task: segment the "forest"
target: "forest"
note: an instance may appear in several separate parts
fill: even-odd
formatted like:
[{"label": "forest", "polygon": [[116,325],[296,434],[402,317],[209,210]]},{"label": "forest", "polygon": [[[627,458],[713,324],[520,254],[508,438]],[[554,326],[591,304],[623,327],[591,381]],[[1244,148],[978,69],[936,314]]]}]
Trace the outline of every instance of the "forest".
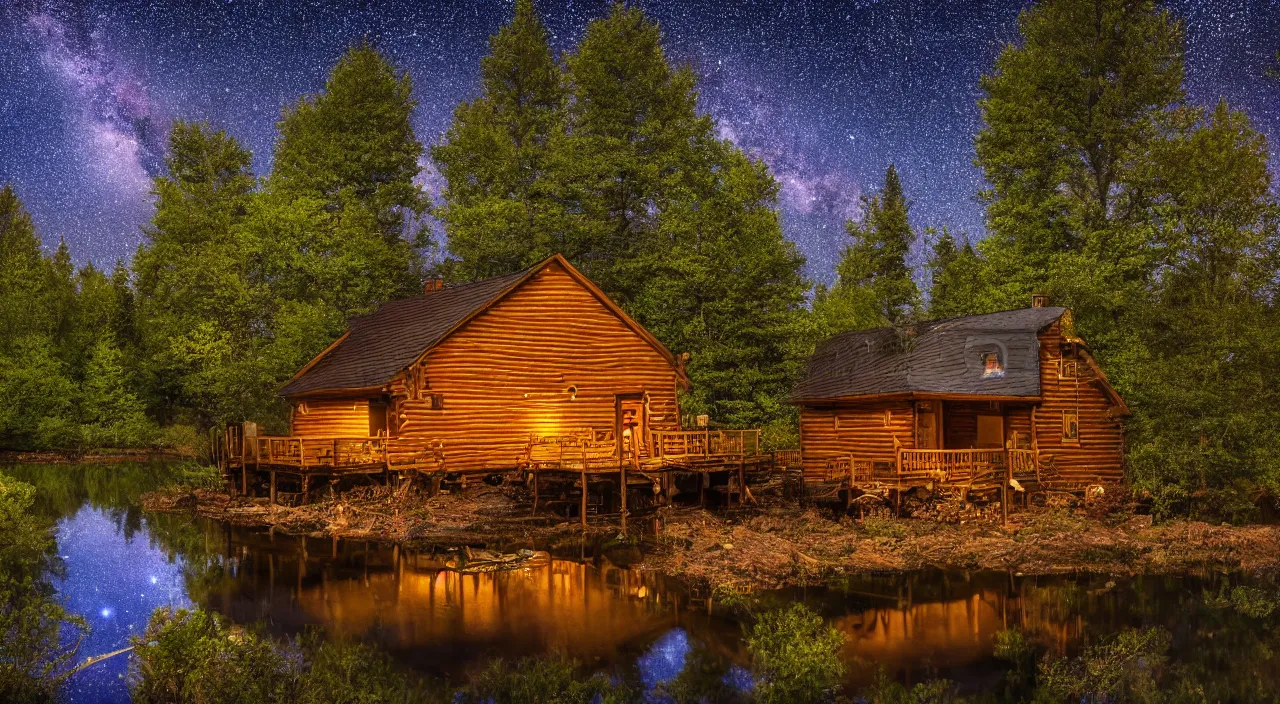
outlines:
[{"label": "forest", "polygon": [[[1280,493],[1278,242],[1268,140],[1229,104],[1193,105],[1185,91],[1185,38],[1180,18],[1152,1],[1070,0],[1032,6],[1019,17],[1020,34],[982,78],[975,160],[985,179],[986,233],[963,233],[910,218],[911,190],[892,165],[845,229],[846,245],[831,285],[814,284],[796,247],[783,236],[776,181],[767,164],[719,135],[715,118],[700,108],[697,74],[666,56],[660,28],[639,9],[620,4],[588,26],[575,48],[558,56],[530,0],[519,0],[509,23],[491,38],[475,97],[457,106],[448,132],[429,145],[413,132],[413,79],[371,43],[355,44],[335,64],[323,89],[283,108],[269,173],[253,173],[251,155],[234,136],[204,122],[177,120],[170,129],[164,174],[153,181],[155,210],[132,262],[76,267],[64,242],[50,254],[13,188],[0,188],[0,447],[16,450],[194,446],[208,428],[249,418],[283,431],[288,410],[275,394],[281,383],[344,331],[348,319],[390,299],[416,294],[428,277],[460,282],[510,273],[560,251],[673,351],[691,353],[683,412],[708,415],[726,427],[764,427],[773,446],[795,446],[795,415],[785,398],[817,341],[836,332],[1027,306],[1034,292],[1073,309],[1076,326],[1130,406],[1127,470],[1134,489],[1149,495],[1158,514],[1249,520]],[[437,171],[445,187],[434,198],[422,186],[425,169]],[[919,247],[930,253],[924,268],[907,264]]]}]

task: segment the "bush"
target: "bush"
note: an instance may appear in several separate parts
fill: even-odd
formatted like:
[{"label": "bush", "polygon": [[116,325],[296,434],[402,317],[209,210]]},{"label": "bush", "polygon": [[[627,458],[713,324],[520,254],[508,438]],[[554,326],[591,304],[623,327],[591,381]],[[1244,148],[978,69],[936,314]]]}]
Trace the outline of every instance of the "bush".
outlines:
[{"label": "bush", "polygon": [[554,656],[542,658],[525,658],[512,663],[499,659],[492,662],[455,701],[500,704],[619,704],[632,700],[631,691],[625,685],[613,683],[605,675],[597,673],[584,678],[578,677],[579,663],[563,657]]},{"label": "bush", "polygon": [[302,639],[301,647],[303,658],[308,666],[296,701],[302,704],[390,704],[428,701],[429,693],[424,683],[400,670],[383,651],[365,644],[339,639],[326,640],[313,630]]},{"label": "bush", "polygon": [[892,678],[887,671],[882,668],[877,671],[876,681],[859,695],[857,700],[866,704],[950,704],[962,701],[956,694],[953,683],[947,680],[933,679],[918,683],[909,689]]},{"label": "bush", "polygon": [[1087,647],[1080,656],[1041,662],[1039,670],[1039,687],[1037,693],[1039,701],[1103,702],[1132,702],[1137,703],[1158,701],[1160,678],[1171,639],[1170,634],[1160,627],[1143,630],[1125,630],[1104,644]]},{"label": "bush", "polygon": [[832,701],[839,689],[845,670],[840,658],[844,637],[840,632],[827,626],[821,617],[802,604],[796,602],[789,607],[761,614],[747,634],[746,644],[754,665],[757,678],[755,698],[765,704],[779,703],[798,704]]},{"label": "bush", "polygon": [[130,684],[133,701],[138,704],[183,702],[263,704],[292,701],[301,668],[297,658],[286,658],[271,640],[254,633],[229,626],[221,617],[203,611],[173,610],[165,607],[156,610],[143,634],[130,639],[135,649],[130,664]]}]

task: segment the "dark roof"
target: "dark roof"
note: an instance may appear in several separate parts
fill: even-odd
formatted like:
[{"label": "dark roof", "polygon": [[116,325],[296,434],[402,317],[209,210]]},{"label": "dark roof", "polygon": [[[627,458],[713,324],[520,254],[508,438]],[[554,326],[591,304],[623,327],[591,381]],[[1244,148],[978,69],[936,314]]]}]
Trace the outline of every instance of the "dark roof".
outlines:
[{"label": "dark roof", "polygon": [[370,314],[352,318],[348,334],[287,383],[280,391],[281,396],[295,396],[303,393],[326,390],[363,389],[382,386],[455,328],[522,280],[532,269],[504,276],[472,283],[448,286],[428,294],[387,302]]},{"label": "dark roof", "polygon": [[[917,393],[986,396],[1040,396],[1038,333],[1062,317],[1066,308],[1044,306],[926,322],[905,329],[881,328],[839,334],[820,343],[809,361],[806,377],[794,387],[791,396],[794,402],[876,395]],[[984,377],[983,352],[996,352],[1005,367],[1002,375]]]}]

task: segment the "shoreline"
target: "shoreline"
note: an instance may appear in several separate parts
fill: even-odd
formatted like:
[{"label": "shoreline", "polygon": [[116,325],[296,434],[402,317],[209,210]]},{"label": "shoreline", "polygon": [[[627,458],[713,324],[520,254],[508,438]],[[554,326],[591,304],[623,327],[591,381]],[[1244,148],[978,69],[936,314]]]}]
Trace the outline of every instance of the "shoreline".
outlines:
[{"label": "shoreline", "polygon": [[195,459],[196,455],[167,450],[157,450],[145,448],[124,448],[119,449],[67,450],[38,450],[34,451],[0,450],[0,465],[13,464],[117,464],[135,462],[179,461]]},{"label": "shoreline", "polygon": [[173,488],[142,496],[144,510],[192,514],[237,525],[317,537],[369,540],[418,549],[463,545],[513,552],[518,549],[550,550],[586,539],[627,548],[629,565],[667,575],[695,588],[746,592],[829,583],[859,573],[901,573],[924,569],[1005,571],[1017,576],[1092,573],[1126,576],[1193,573],[1214,570],[1280,574],[1280,525],[1219,526],[1181,520],[1153,526],[1149,515],[1119,513],[1097,518],[1063,509],[1041,509],[1012,515],[1007,528],[988,518],[951,523],[927,518],[870,518],[860,521],[819,509],[765,498],[755,508],[710,510],[687,506],[664,507],[632,521],[625,535],[616,521],[598,521],[586,528],[558,516],[532,516],[510,488],[483,487],[429,498],[417,495],[399,496],[384,490],[356,491],[303,507],[277,507],[212,490]]}]

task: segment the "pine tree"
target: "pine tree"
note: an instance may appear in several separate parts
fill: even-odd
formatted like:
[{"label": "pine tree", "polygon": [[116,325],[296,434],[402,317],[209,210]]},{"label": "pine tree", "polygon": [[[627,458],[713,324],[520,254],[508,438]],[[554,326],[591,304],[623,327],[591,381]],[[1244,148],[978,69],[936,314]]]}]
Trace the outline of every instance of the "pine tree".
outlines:
[{"label": "pine tree", "polygon": [[270,326],[271,298],[263,282],[269,274],[261,270],[268,244],[246,236],[244,228],[256,182],[249,169],[251,155],[232,137],[205,124],[178,122],[171,129],[166,175],[155,179],[156,209],[144,243],[134,256],[138,335],[150,403],[163,419],[189,418],[203,423],[243,419],[247,409],[262,409],[271,403],[269,382],[258,390],[247,390],[235,384],[258,381],[261,375],[242,375],[235,360],[255,360],[260,332]]},{"label": "pine tree", "polygon": [[956,240],[947,229],[943,228],[933,245],[929,264],[931,275],[928,310],[930,318],[946,318],[985,312],[981,307],[983,262],[970,242],[966,238],[962,246],[958,246]]},{"label": "pine tree", "polygon": [[120,352],[109,332],[101,332],[88,357],[79,396],[79,418],[86,445],[102,447],[136,447],[150,444],[154,435],[152,425],[145,414],[145,406],[135,394]]},{"label": "pine tree", "polygon": [[267,274],[281,298],[332,308],[338,320],[367,311],[380,302],[419,291],[421,263],[411,226],[426,204],[415,179],[422,150],[409,121],[414,107],[410,77],[397,71],[377,50],[365,44],[349,48],[333,69],[323,92],[305,97],[283,114],[272,173],[266,180],[264,191],[255,201],[248,231],[265,248]]},{"label": "pine tree", "polygon": [[481,279],[517,271],[557,252],[565,252],[563,213],[549,178],[551,143],[563,139],[564,94],[560,71],[549,44],[547,33],[530,0],[517,0],[512,20],[490,39],[490,53],[481,60],[481,95],[456,107],[454,121],[441,143],[432,148],[431,155],[447,185],[442,195],[444,203],[435,213],[443,223],[455,264],[451,276],[464,280]]},{"label": "pine tree", "polygon": [[904,323],[914,316],[919,303],[919,291],[906,260],[915,236],[908,219],[909,207],[896,168],[891,164],[886,171],[884,184],[879,193],[862,199],[862,220],[846,222],[846,231],[853,241],[846,248],[837,267],[837,283],[817,305],[817,314],[823,318],[830,332]]},{"label": "pine tree", "polygon": [[1137,481],[1160,497],[1163,511],[1180,511],[1177,492],[1210,491],[1220,515],[1230,518],[1252,518],[1259,483],[1274,496],[1280,493],[1280,387],[1273,372],[1280,363],[1280,316],[1275,305],[1280,269],[1275,202],[1270,194],[1269,152],[1265,138],[1252,128],[1247,118],[1221,102],[1212,112],[1189,110],[1192,123],[1187,130],[1158,143],[1152,153],[1163,195],[1156,209],[1160,275],[1151,298],[1134,315],[1141,341],[1123,379],[1139,415],[1131,430],[1132,464]]},{"label": "pine tree", "polygon": [[44,286],[46,275],[46,263],[41,253],[41,243],[31,219],[11,186],[5,185],[0,191],[0,353],[7,351],[18,337],[26,333],[51,330],[53,325],[48,313],[43,306]]},{"label": "pine tree", "polygon": [[564,147],[556,150],[554,166],[558,194],[572,214],[566,235],[566,254],[621,302],[631,301],[639,287],[646,285],[647,265],[636,259],[655,239],[661,216],[679,199],[697,198],[693,180],[712,163],[697,148],[712,136],[711,118],[698,114],[695,80],[689,68],[673,69],[664,54],[659,27],[647,19],[641,10],[617,3],[608,16],[590,23],[577,50],[567,58],[566,82],[569,87],[568,134]]},{"label": "pine tree", "polygon": [[977,161],[992,188],[983,193],[991,235],[981,246],[993,270],[989,277],[999,308],[1026,306],[1032,292],[1051,292],[1057,301],[1074,305],[1082,331],[1104,347],[1107,322],[1118,316],[1117,298],[1132,299],[1136,292],[1128,289],[1113,299],[1106,292],[1141,284],[1150,271],[1150,262],[1144,258],[1141,232],[1152,192],[1145,186],[1151,175],[1146,155],[1169,113],[1183,100],[1183,37],[1180,23],[1152,0],[1057,0],[1032,6],[1020,15],[1021,42],[1007,47],[997,59],[994,73],[980,79],[985,96],[978,102],[984,123],[975,140]]}]

